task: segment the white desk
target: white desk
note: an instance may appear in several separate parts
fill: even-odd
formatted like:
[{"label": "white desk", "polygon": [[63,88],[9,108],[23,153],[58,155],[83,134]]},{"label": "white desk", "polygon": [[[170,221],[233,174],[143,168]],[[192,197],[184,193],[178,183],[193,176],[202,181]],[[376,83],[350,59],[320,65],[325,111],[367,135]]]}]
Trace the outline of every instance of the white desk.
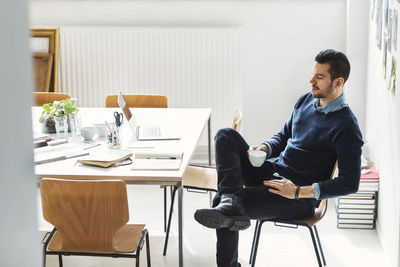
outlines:
[{"label": "white desk", "polygon": [[[199,140],[201,134],[210,118],[211,109],[149,109],[130,109],[133,115],[139,123],[156,124],[176,130],[181,138],[180,140],[156,141],[147,141],[139,142],[165,150],[170,149],[174,151],[179,150],[183,151],[183,156],[180,169],[175,171],[156,171],[152,170],[142,171],[132,171],[130,165],[115,168],[113,167],[105,169],[75,164],[78,158],[37,165],[35,167],[35,173],[39,178],[46,177],[73,179],[120,179],[129,184],[162,184],[179,185],[178,194],[179,248],[179,266],[183,267],[182,204],[182,188],[181,186],[182,178]],[[105,118],[108,122],[114,122],[113,111],[121,111],[116,108],[80,108],[79,114],[83,119],[83,124],[104,122]],[[42,109],[37,107],[32,108],[33,118],[33,127],[36,132],[40,131],[41,126],[38,120]],[[129,133],[128,124],[123,131],[125,135],[125,141],[130,138]],[[133,151],[140,151],[140,149],[131,149]]]}]

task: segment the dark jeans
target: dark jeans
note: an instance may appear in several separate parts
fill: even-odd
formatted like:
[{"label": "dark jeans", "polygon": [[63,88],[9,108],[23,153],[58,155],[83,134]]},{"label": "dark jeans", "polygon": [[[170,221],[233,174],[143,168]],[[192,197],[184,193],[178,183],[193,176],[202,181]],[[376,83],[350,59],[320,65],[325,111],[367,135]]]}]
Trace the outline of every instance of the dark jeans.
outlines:
[{"label": "dark jeans", "polygon": [[[271,219],[278,218],[283,219],[302,218],[310,216],[314,213],[314,208],[311,202],[306,199],[297,200],[289,199],[280,196],[269,192],[267,187],[262,184],[263,180],[278,179],[272,175],[275,172],[273,163],[267,161],[260,167],[253,167],[249,161],[247,155],[249,146],[240,134],[236,130],[229,128],[218,130],[215,139],[215,151],[216,165],[218,176],[218,192],[214,200],[213,205],[215,206],[219,204],[221,194],[234,194],[242,197],[245,205],[247,215],[252,219]],[[226,228],[221,228],[216,230],[217,236],[217,263],[219,267],[238,267],[238,247],[239,235],[238,231],[231,231]]]}]

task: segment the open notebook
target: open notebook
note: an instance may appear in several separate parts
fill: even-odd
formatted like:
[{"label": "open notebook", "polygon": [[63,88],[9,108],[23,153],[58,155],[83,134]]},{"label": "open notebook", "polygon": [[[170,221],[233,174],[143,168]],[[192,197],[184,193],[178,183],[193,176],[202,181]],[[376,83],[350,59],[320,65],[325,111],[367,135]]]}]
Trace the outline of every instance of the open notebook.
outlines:
[{"label": "open notebook", "polygon": [[106,150],[104,151],[100,151],[96,153],[94,153],[89,156],[84,157],[78,160],[78,162],[83,164],[86,165],[96,166],[105,168],[112,167],[110,166],[116,167],[118,166],[126,160],[133,156],[133,154],[132,153],[124,152],[116,151],[118,152]]}]

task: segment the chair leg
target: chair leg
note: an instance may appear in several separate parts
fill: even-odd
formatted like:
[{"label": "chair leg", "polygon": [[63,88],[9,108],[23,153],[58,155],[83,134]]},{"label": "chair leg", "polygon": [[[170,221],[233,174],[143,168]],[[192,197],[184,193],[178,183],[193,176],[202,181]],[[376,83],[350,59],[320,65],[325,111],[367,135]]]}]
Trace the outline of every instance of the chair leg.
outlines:
[{"label": "chair leg", "polygon": [[313,226],[315,233],[316,238],[318,245],[320,254],[322,258],[323,264],[325,267],[326,265],[326,263],[323,251],[320,240],[316,225],[314,225],[314,228]]},{"label": "chair leg", "polygon": [[265,222],[263,221],[259,221],[259,225],[257,229],[256,241],[254,245],[255,245],[254,247],[253,256],[252,260],[251,267],[254,267],[255,265],[257,253],[259,241],[261,229],[262,229],[262,224]]},{"label": "chair leg", "polygon": [[46,267],[46,250],[47,244],[45,244],[43,245],[42,254],[42,267]]},{"label": "chair leg", "polygon": [[140,261],[140,250],[141,250],[138,246],[136,254],[136,267],[139,267]]},{"label": "chair leg", "polygon": [[151,267],[150,251],[149,236],[148,232],[146,232],[146,244],[147,260],[147,267]]},{"label": "chair leg", "polygon": [[62,255],[58,255],[59,263],[59,267],[63,267]]},{"label": "chair leg", "polygon": [[163,256],[167,255],[166,254],[168,242],[170,229],[172,216],[174,203],[175,194],[178,188],[178,186],[174,186],[173,191],[171,193],[171,199],[170,210],[167,227],[163,252]]},{"label": "chair leg", "polygon": [[249,264],[253,263],[252,262],[254,250],[255,242],[256,240],[257,230],[259,226],[259,220],[256,220],[256,224],[255,226],[253,238],[252,243],[250,256],[249,260]]},{"label": "chair leg", "polygon": [[166,187],[163,188],[164,194],[164,232],[166,232],[167,220],[167,191]]},{"label": "chair leg", "polygon": [[317,245],[313,231],[312,227],[311,227],[307,225],[308,230],[309,229],[313,244],[314,248],[318,263],[319,267],[322,267],[321,260],[319,254]]}]

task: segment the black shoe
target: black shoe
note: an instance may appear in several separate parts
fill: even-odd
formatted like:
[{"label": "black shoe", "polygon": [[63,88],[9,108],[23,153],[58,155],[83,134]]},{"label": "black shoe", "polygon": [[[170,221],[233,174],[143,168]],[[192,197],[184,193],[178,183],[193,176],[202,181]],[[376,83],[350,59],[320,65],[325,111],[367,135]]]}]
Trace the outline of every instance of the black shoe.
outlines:
[{"label": "black shoe", "polygon": [[209,228],[217,229],[222,228],[228,228],[233,231],[246,230],[250,225],[250,221],[249,217],[245,213],[245,208],[243,204],[242,198],[232,194],[222,194],[220,203],[215,208],[205,209],[199,209],[195,211],[194,217],[196,221],[205,226]]}]

